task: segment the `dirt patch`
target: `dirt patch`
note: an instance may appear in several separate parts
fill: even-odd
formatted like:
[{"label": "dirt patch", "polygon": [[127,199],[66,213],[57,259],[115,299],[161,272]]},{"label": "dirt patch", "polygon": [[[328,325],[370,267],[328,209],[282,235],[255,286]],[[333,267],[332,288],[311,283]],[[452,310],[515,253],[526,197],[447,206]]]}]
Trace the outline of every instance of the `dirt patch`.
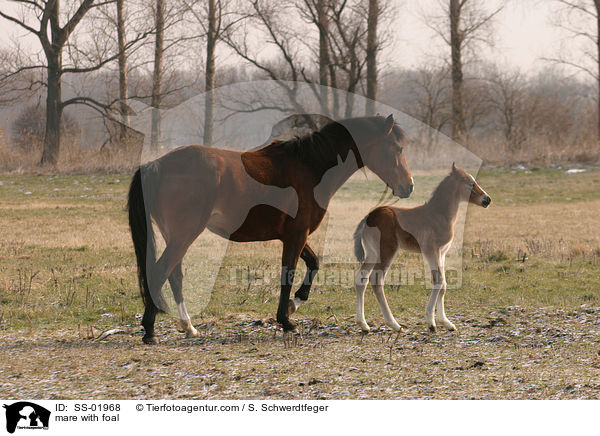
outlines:
[{"label": "dirt patch", "polygon": [[86,338],[87,332],[65,330],[54,332],[17,331],[0,335],[0,396],[9,399],[129,398],[210,399],[343,399],[600,399],[600,310],[583,305],[577,310],[527,310],[516,306],[477,317],[460,313],[455,316],[460,331],[429,334],[422,323],[399,335],[381,327],[367,335],[360,334],[351,319],[330,323],[315,319],[300,319],[304,338],[296,348],[284,348],[280,331],[271,320],[237,316],[221,320],[206,320],[196,324],[203,337],[184,340],[171,321],[163,321],[159,327],[161,344],[154,347],[141,345],[141,332],[134,326],[123,326],[132,334],[115,334],[100,341]]}]

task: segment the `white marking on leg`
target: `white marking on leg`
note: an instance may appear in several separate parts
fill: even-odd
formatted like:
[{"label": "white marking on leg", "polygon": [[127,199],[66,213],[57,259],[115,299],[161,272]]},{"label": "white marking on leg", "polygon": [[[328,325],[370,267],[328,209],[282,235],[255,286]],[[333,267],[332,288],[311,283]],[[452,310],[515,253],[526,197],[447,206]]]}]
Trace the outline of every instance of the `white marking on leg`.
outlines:
[{"label": "white marking on leg", "polygon": [[444,302],[445,284],[438,298],[436,309],[436,314],[437,322],[446,328],[450,330],[455,331],[456,327],[446,316],[444,306]]},{"label": "white marking on leg", "polygon": [[295,297],[291,300],[293,302],[294,306],[294,312],[296,312],[299,308],[300,306],[304,301],[299,298]]},{"label": "white marking on leg", "polygon": [[436,321],[443,326],[448,329],[453,331],[456,330],[456,326],[448,319],[445,313],[444,301],[447,285],[445,277],[445,253],[447,250],[442,254],[441,263],[441,279],[442,279],[440,291],[437,299],[436,308]]},{"label": "white marking on leg", "polygon": [[393,316],[386,299],[384,292],[384,272],[380,270],[378,272],[377,270],[372,272],[371,279],[371,284],[382,313],[384,317],[385,323],[395,331],[403,331],[402,327],[399,325]]},{"label": "white marking on leg", "polygon": [[199,334],[192,324],[184,302],[177,303],[177,309],[181,327],[185,330],[186,338],[194,337],[198,337]]},{"label": "white marking on leg", "polygon": [[440,258],[436,255],[430,254],[424,256],[430,268],[432,275],[432,291],[426,309],[426,321],[430,330],[435,331],[436,329],[436,325],[434,317],[434,313],[436,306],[438,296],[441,288],[440,271]]},{"label": "white marking on leg", "polygon": [[370,328],[367,323],[365,319],[364,312],[364,295],[368,282],[368,277],[370,274],[370,268],[363,264],[359,270],[356,275],[355,284],[356,293],[357,299],[357,304],[356,321],[362,330],[366,332],[370,331]]}]

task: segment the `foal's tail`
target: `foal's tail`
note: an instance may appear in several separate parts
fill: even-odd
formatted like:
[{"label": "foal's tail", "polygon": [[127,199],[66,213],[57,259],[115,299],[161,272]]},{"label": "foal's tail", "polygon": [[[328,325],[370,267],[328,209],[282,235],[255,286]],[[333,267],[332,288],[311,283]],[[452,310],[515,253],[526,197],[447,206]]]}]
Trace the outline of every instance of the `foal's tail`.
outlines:
[{"label": "foal's tail", "polygon": [[138,169],[133,176],[130,187],[128,197],[128,206],[129,224],[131,231],[137,263],[138,278],[141,296],[145,307],[156,310],[158,312],[164,312],[166,305],[164,301],[160,289],[155,299],[151,295],[149,287],[147,270],[149,265],[154,266],[156,262],[156,254],[154,232],[151,223],[150,213],[145,203],[142,184],[141,169]]},{"label": "foal's tail", "polygon": [[363,262],[365,259],[365,251],[363,243],[362,238],[368,215],[361,220],[356,229],[354,233],[354,252],[356,257],[358,261]]}]

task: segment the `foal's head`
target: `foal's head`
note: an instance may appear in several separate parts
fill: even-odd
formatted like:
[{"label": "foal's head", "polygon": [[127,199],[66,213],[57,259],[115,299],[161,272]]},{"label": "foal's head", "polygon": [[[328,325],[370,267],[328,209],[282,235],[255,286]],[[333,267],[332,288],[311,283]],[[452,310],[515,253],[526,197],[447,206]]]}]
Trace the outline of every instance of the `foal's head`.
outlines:
[{"label": "foal's head", "polygon": [[453,162],[451,175],[452,179],[458,184],[459,193],[461,201],[466,201],[487,208],[491,202],[491,198],[478,184],[473,177],[461,168],[456,166]]},{"label": "foal's head", "polygon": [[392,190],[393,194],[401,198],[408,198],[414,189],[414,182],[406,161],[404,151],[405,135],[401,128],[396,125],[392,115],[385,118],[379,116],[370,118],[374,127],[369,139],[365,141],[367,147],[361,147],[361,154],[364,164],[386,183]]}]

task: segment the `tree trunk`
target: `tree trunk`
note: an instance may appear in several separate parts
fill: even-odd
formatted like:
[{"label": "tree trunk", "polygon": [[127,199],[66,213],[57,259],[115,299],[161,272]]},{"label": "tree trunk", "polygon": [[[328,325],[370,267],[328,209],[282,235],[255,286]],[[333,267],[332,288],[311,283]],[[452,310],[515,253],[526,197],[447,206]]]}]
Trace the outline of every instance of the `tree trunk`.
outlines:
[{"label": "tree trunk", "polygon": [[165,7],[164,0],[156,0],[155,23],[155,44],[154,61],[153,82],[151,104],[152,108],[151,133],[151,150],[157,150],[160,140],[160,120],[161,92],[162,68],[164,45],[164,19]]},{"label": "tree trunk", "polygon": [[600,141],[600,0],[594,0],[595,8],[596,8],[597,28],[596,42],[597,50],[597,64],[598,71],[597,75],[598,97],[597,105],[598,115],[597,121],[598,133],[598,138]]},{"label": "tree trunk", "polygon": [[217,7],[216,0],[208,0],[208,30],[207,37],[206,60],[205,91],[206,91],[205,100],[204,138],[203,139],[204,145],[212,146],[213,142],[214,114],[214,99],[215,77],[215,49],[217,38],[217,32],[216,28],[217,24]]},{"label": "tree trunk", "polygon": [[329,51],[328,47],[329,25],[329,21],[325,0],[318,0],[317,5],[317,15],[319,31],[319,82],[321,86],[320,103],[325,115],[330,116],[331,110],[330,106],[329,89],[327,88],[330,84],[329,77]]},{"label": "tree trunk", "polygon": [[128,98],[128,79],[126,49],[125,17],[124,12],[124,0],[116,0],[117,14],[117,26],[118,46],[119,54],[118,58],[119,78],[119,94],[120,104],[121,124],[119,128],[119,138],[122,146],[124,145],[127,139],[127,127],[129,124],[129,119],[128,110],[126,102]]},{"label": "tree trunk", "polygon": [[337,83],[336,67],[333,63],[329,63],[329,67],[330,85],[333,90],[333,97],[332,102],[331,117],[336,120],[339,116],[340,104],[339,98],[339,94],[337,91],[338,84]]},{"label": "tree trunk", "polygon": [[460,0],[450,0],[450,34],[451,56],[452,102],[452,140],[460,142],[464,141],[465,133],[464,109],[463,104],[463,78],[461,53],[463,42],[460,26],[461,7]]},{"label": "tree trunk", "polygon": [[42,165],[50,165],[54,166],[57,162],[60,150],[60,133],[62,111],[61,98],[61,55],[60,51],[52,50],[52,53],[47,53],[47,59],[48,63],[47,70],[47,88],[46,111],[46,121],[43,150],[41,162]]},{"label": "tree trunk", "polygon": [[366,115],[375,115],[375,102],[377,98],[377,52],[378,48],[377,33],[377,28],[379,12],[378,0],[369,0],[368,5],[367,32],[367,46],[366,53],[367,75],[367,98],[365,110]]}]

